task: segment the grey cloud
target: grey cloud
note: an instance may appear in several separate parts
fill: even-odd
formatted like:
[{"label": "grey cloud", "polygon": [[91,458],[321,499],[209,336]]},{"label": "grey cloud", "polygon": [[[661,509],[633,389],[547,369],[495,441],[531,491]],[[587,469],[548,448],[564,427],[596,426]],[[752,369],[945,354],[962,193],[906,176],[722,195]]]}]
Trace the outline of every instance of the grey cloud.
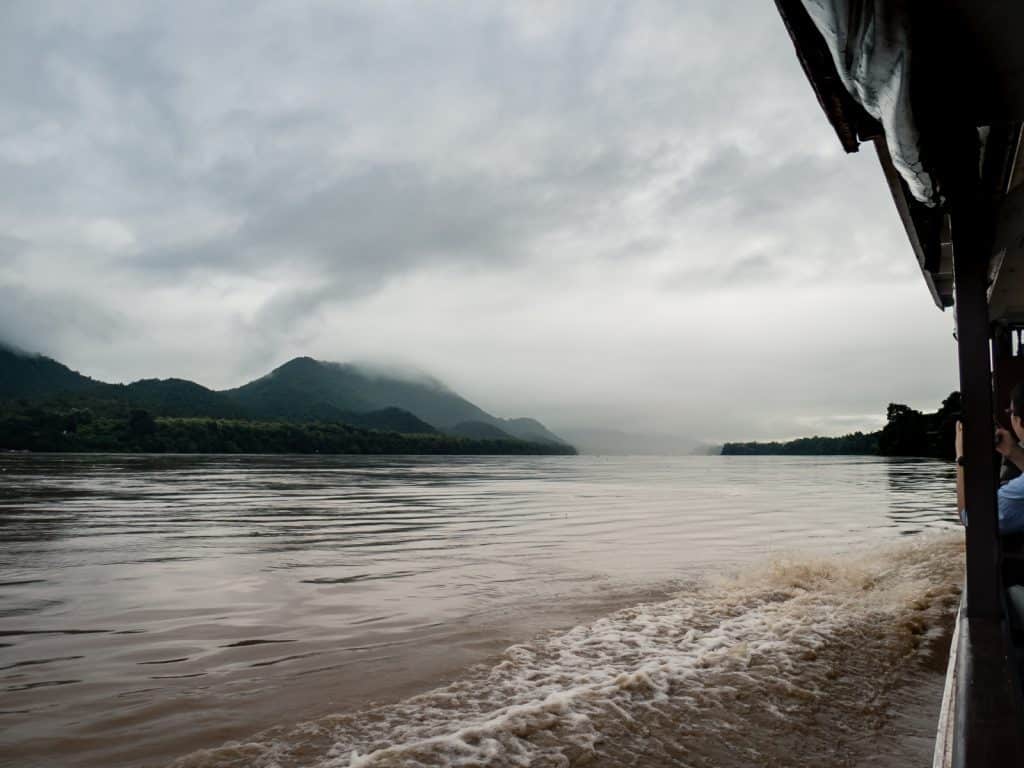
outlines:
[{"label": "grey cloud", "polygon": [[695,294],[712,292],[726,287],[730,288],[777,285],[793,280],[793,274],[785,265],[771,255],[762,252],[745,255],[728,254],[713,265],[695,267],[681,266],[661,281],[661,289],[674,294]]},{"label": "grey cloud", "polygon": [[[876,166],[843,168],[843,158],[796,151],[769,156],[751,154],[730,143],[714,150],[693,172],[681,178],[664,202],[666,211],[690,223],[691,228],[704,233],[713,232],[720,245],[713,266],[681,266],[677,277],[666,283],[667,288],[688,286],[704,289],[750,280],[810,286],[825,281],[854,278],[859,281],[889,280],[908,271],[913,259],[899,232],[891,226],[893,216]],[[864,240],[838,235],[859,219],[877,245],[866,249]],[[876,196],[868,197],[856,175],[874,174]]]},{"label": "grey cloud", "polygon": [[778,156],[756,156],[731,143],[715,150],[692,174],[680,180],[676,194],[665,202],[670,211],[687,210],[694,208],[724,209],[722,213],[738,220],[770,218],[791,207],[794,200],[807,200],[812,192],[820,190],[825,180],[839,172],[834,156],[828,159],[806,153],[796,153]]},{"label": "grey cloud", "polygon": [[245,201],[245,219],[238,231],[185,245],[131,256],[126,265],[144,274],[189,272],[257,273],[291,265],[313,275],[297,302],[274,299],[266,315],[284,323],[304,316],[321,304],[366,296],[391,278],[419,268],[457,267],[473,270],[526,262],[542,264],[553,256],[539,243],[547,235],[602,218],[601,206],[628,193],[642,165],[609,151],[580,160],[570,153],[556,161],[544,176],[513,180],[486,174],[435,175],[412,164],[368,167],[339,178],[319,179],[308,187],[305,179],[282,177],[247,188],[243,177],[230,192]]},{"label": "grey cloud", "polygon": [[0,284],[0,341],[27,351],[60,354],[75,344],[93,345],[106,343],[117,334],[125,330],[122,320],[115,314],[78,295],[34,289],[22,285]]},{"label": "grey cloud", "polygon": [[8,236],[0,233],[0,267],[10,264],[26,249],[27,244],[25,240],[21,238]]},{"label": "grey cloud", "polygon": [[[337,358],[374,352],[411,361],[502,409],[578,415],[620,429],[650,413],[701,432],[722,428],[706,419],[729,389],[706,373],[734,363],[724,343],[691,330],[711,326],[726,337],[751,323],[745,307],[783,309],[843,279],[854,292],[919,280],[875,163],[840,155],[770,3],[439,3],[281,2],[67,4],[41,1],[6,3],[0,33],[0,252],[0,334],[29,347],[75,356],[77,368],[101,359],[109,379],[174,374],[227,386],[301,352]],[[804,404],[828,388],[855,414],[868,408],[851,372],[849,383],[807,375],[799,391]],[[797,320],[796,334],[834,371],[826,331]],[[799,410],[780,373],[764,396],[793,425]],[[889,363],[884,349],[864,352],[869,368]],[[917,363],[932,381],[944,380],[941,365]],[[901,323],[903,305],[895,302],[879,315]]]}]

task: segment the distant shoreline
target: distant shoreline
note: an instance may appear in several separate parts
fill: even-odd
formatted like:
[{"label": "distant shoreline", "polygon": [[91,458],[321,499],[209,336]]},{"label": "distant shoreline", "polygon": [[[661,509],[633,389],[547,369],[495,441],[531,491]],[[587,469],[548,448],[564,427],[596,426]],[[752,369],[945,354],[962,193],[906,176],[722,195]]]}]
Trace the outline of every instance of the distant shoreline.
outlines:
[{"label": "distant shoreline", "polygon": [[812,436],[787,441],[753,442],[727,442],[722,446],[721,455],[866,455],[873,456],[953,459],[955,424],[960,412],[960,394],[954,391],[942,403],[938,410],[932,413],[917,411],[904,404],[890,403],[886,410],[886,425],[878,431],[866,433],[860,431],[836,437]]}]

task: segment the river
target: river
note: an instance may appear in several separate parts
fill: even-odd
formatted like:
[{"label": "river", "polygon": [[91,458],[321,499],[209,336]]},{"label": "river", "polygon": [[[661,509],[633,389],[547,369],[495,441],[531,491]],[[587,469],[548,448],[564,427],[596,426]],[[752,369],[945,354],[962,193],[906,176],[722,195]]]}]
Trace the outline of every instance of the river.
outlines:
[{"label": "river", "polygon": [[0,464],[0,764],[22,766],[548,766],[926,765],[962,567],[949,464],[934,461],[841,457],[362,457],[7,455]]}]

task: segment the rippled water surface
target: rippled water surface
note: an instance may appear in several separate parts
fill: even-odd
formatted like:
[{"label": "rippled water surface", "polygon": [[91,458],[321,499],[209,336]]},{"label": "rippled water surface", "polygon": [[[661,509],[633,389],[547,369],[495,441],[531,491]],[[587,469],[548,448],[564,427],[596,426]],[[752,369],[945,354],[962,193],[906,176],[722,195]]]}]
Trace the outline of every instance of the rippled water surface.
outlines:
[{"label": "rippled water surface", "polygon": [[[687,693],[705,645],[745,648],[744,684],[759,685],[749,665],[767,664],[763,684],[777,686],[795,652],[839,667],[800,665],[810,700],[830,681],[843,681],[839,636],[860,637],[880,620],[896,628],[875,656],[848,655],[868,687],[884,662],[898,665],[920,637],[941,636],[937,611],[948,611],[957,578],[951,467],[939,462],[863,458],[703,457],[663,458],[533,457],[451,458],[49,456],[0,455],[0,760],[10,765],[164,765],[177,758],[194,765],[509,765],[603,757],[613,764],[730,765],[731,739],[705,755],[678,741],[678,724],[706,721],[668,706],[655,712],[615,681],[656,661],[660,666],[641,675],[653,701],[689,700],[737,712],[737,703]],[[541,747],[523,720],[496,735],[451,736],[503,715],[503,706],[539,706],[558,693],[563,714],[539,716]],[[855,559],[813,601],[804,579],[816,579],[821,562],[887,547],[904,571]],[[737,587],[708,586],[708,578],[796,558],[819,563],[775,584],[779,572]],[[927,605],[904,595],[904,583],[939,585]],[[775,635],[783,624],[805,630],[784,654]],[[758,727],[767,740],[773,715],[753,712],[754,752]],[[658,747],[646,757],[629,730],[643,711],[642,743]],[[724,660],[716,668],[726,689],[741,686]],[[729,724],[708,718],[700,744]],[[849,617],[850,627],[819,629],[837,617]],[[782,700],[772,705],[781,717],[798,718]],[[762,686],[750,693],[774,702]],[[622,640],[642,625],[637,642]]]}]

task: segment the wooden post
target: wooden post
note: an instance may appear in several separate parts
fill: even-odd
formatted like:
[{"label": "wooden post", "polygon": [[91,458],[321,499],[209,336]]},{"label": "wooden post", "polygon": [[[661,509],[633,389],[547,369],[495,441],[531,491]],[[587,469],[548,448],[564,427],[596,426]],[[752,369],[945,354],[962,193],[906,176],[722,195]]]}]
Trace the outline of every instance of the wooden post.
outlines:
[{"label": "wooden post", "polygon": [[967,208],[954,206],[952,219],[957,333],[964,430],[965,500],[969,516],[967,529],[965,617],[960,624],[958,683],[958,702],[953,754],[953,768],[998,765],[1022,765],[1022,746],[1017,717],[1015,688],[1002,609],[997,507],[997,455],[994,450],[994,422],[991,354],[1005,351],[990,348],[987,294],[988,265],[991,237],[979,205],[974,200]]},{"label": "wooden post", "polygon": [[997,511],[997,477],[998,455],[994,450],[993,355],[1007,374],[1006,342],[998,337],[994,349],[990,342],[988,295],[989,264],[994,242],[994,200],[985,197],[978,171],[976,138],[967,130],[963,143],[950,146],[945,156],[951,163],[951,223],[958,348],[964,430],[965,500],[969,516],[966,537],[967,582],[958,646],[957,714],[954,729],[953,768],[979,768],[983,766],[1024,765],[1024,744],[1019,720],[1019,687],[1002,608],[1001,555]]},{"label": "wooden post", "polygon": [[1014,362],[1012,351],[1012,341],[1010,329],[1002,325],[997,325],[992,328],[992,359],[995,418],[1005,429],[1011,430],[1012,426],[1005,411],[1009,398],[1010,389],[1013,385],[1013,377],[1010,369]]},{"label": "wooden post", "polygon": [[990,358],[987,286],[989,242],[976,200],[969,198],[965,205],[954,207],[952,225],[954,260],[955,304],[964,431],[965,481],[965,501],[969,519],[967,529],[967,586],[966,605],[968,617],[998,618],[1002,615],[999,587],[999,550],[996,499],[996,455],[994,451],[994,415]]}]

